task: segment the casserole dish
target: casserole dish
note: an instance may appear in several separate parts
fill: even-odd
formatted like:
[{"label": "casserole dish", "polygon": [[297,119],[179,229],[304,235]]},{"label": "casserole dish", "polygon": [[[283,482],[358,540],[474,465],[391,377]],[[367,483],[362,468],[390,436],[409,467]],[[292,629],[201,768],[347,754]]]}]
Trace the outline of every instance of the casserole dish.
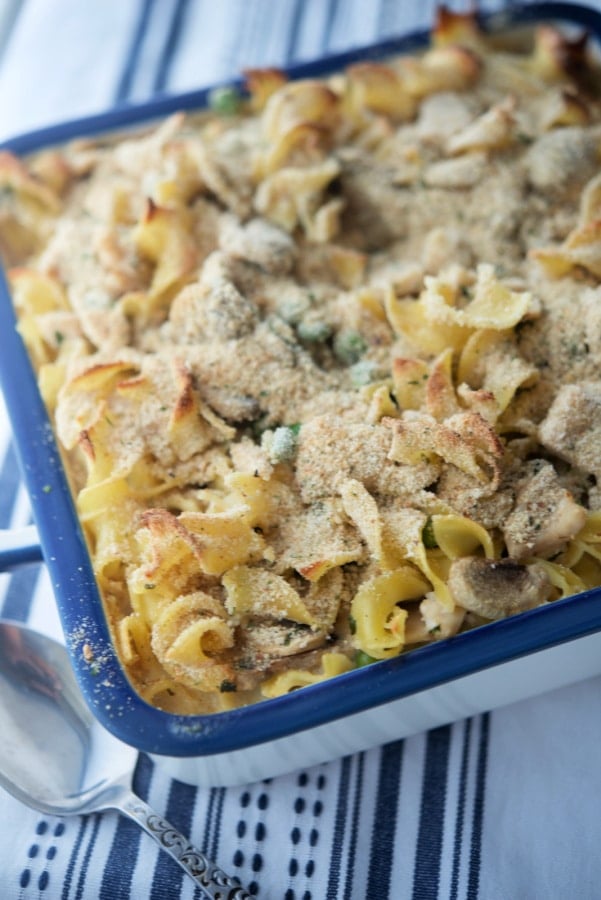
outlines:
[{"label": "casserole dish", "polygon": [[[96,585],[50,426],[19,338],[15,334],[10,304],[5,296],[1,314],[3,333],[9,335],[2,361],[4,390],[46,559],[54,585],[68,645],[86,698],[102,723],[128,743],[170,760],[172,775],[199,783],[230,783],[264,777],[389,740],[527,695],[546,688],[598,672],[598,591],[592,591],[468,632],[304,690],[248,707],[205,716],[183,716],[164,713],[143,703],[127,683],[113,650]],[[205,93],[167,100],[47,130],[8,143],[7,148],[23,154],[79,136],[101,134],[148,121],[177,109],[202,107]],[[293,77],[322,75],[360,59],[384,57],[423,45],[427,35],[411,35],[404,39],[294,70]],[[553,6],[512,10],[513,21],[557,17],[594,26],[597,18],[586,10]],[[85,648],[92,652],[96,665],[90,667]]]}]

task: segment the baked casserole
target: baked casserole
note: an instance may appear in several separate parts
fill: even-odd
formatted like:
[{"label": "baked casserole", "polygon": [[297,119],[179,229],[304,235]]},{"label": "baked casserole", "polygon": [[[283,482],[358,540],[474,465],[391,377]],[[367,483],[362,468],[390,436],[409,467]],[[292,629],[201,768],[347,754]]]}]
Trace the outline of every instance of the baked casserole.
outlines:
[{"label": "baked casserole", "polygon": [[[475,17],[440,10],[427,51],[382,62],[365,60],[327,78],[291,80],[275,69],[246,72],[246,90],[217,89],[208,112],[172,115],[147,132],[74,142],[22,160],[6,152],[0,157],[0,242],[19,322],[62,452],[117,653],[134,687],[148,703],[177,714],[210,713],[272,697],[601,584],[601,380],[601,206],[599,74],[583,36],[565,36],[550,25],[537,28],[533,46],[501,45],[481,30]],[[91,667],[102,665],[84,640],[83,651]]]}]

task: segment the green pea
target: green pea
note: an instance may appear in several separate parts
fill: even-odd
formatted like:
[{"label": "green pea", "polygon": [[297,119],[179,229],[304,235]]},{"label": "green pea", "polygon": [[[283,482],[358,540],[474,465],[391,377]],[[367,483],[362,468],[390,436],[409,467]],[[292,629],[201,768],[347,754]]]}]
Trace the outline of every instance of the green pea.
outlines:
[{"label": "green pea", "polygon": [[431,516],[430,518],[429,516],[422,531],[422,540],[426,549],[436,549],[438,546],[435,535]]},{"label": "green pea", "polygon": [[372,657],[364,651],[357,651],[355,658],[355,663],[358,668],[366,666],[378,661],[377,659]]},{"label": "green pea", "polygon": [[363,337],[359,332],[350,330],[338,332],[335,337],[333,346],[334,354],[340,362],[349,366],[357,363],[365,351],[367,347],[366,343]]},{"label": "green pea", "polygon": [[208,99],[209,107],[215,112],[221,115],[229,116],[236,115],[240,110],[242,102],[242,97],[236,88],[231,86],[224,86],[213,89],[210,93]]}]

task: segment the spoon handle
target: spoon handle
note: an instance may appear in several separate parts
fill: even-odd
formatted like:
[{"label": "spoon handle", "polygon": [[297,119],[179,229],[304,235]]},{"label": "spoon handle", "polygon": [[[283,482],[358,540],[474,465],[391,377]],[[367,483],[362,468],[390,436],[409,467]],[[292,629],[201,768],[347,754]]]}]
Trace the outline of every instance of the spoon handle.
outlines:
[{"label": "spoon handle", "polygon": [[119,802],[118,809],[139,824],[183,869],[186,873],[204,892],[203,896],[212,900],[253,900],[253,896],[242,886],[237,878],[229,876],[195,847],[173,826],[160,816],[132,792],[128,792],[126,796]]}]

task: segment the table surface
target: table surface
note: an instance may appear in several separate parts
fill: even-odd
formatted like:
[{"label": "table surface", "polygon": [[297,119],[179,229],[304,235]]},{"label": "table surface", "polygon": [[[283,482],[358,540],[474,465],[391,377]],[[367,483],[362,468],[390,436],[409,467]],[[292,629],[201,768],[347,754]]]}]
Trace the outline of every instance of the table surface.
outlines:
[{"label": "table surface", "polygon": [[[601,678],[594,679],[360,754],[264,782],[233,788],[198,789],[172,781],[144,755],[138,759],[135,790],[222,866],[269,900],[398,900],[426,898],[501,900],[592,900],[601,896],[598,799],[601,795]],[[75,0],[5,0],[0,9],[0,138],[123,103],[226,81],[246,66],[280,65],[367,43],[431,21],[434,3],[346,0],[136,0],[106,0],[94,5]],[[78,900],[199,897],[178,868],[133,824],[113,813],[60,819],[30,811],[0,789],[0,895],[8,900]],[[45,567],[33,566],[0,576],[0,616],[24,621],[56,637],[61,632]],[[0,528],[16,527],[30,522],[30,508],[18,474],[7,417],[0,401]]]}]

